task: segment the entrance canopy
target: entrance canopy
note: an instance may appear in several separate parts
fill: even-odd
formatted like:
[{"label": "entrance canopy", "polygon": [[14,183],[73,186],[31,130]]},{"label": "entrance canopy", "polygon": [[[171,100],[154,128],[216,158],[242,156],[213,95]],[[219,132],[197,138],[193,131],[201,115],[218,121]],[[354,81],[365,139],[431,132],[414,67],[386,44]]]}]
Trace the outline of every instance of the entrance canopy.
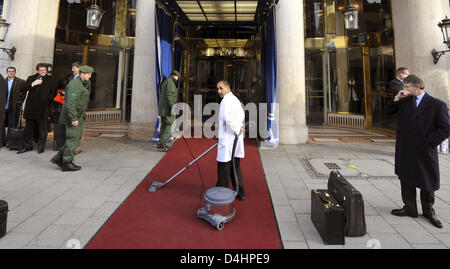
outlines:
[{"label": "entrance canopy", "polygon": [[243,1],[237,0],[229,1],[199,1],[177,0],[168,0],[162,2],[167,9],[177,16],[181,23],[193,25],[211,24],[216,25],[220,24],[225,25],[235,24],[240,25],[257,25],[261,19],[260,16],[268,15],[269,8],[272,1],[267,0],[259,1]]}]

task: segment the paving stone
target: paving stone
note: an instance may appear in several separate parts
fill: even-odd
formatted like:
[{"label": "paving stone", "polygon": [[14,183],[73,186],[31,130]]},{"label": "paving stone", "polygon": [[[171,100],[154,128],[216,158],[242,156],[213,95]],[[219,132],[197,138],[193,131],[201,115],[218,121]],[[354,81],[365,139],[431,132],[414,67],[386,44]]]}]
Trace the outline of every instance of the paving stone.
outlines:
[{"label": "paving stone", "polygon": [[35,234],[19,233],[14,232],[10,232],[5,235],[0,241],[0,249],[20,249],[22,248],[36,236]]},{"label": "paving stone", "polygon": [[448,247],[442,244],[414,244],[413,247],[415,249],[448,249]]},{"label": "paving stone", "polygon": [[296,214],[296,218],[300,228],[305,234],[308,233],[313,233],[317,232],[317,230],[313,223],[311,219],[311,214]]},{"label": "paving stone", "polygon": [[26,221],[17,226],[14,230],[14,232],[25,233],[35,234],[37,235],[45,229],[55,221],[57,217],[56,216],[46,215],[42,215],[36,214],[27,219]]},{"label": "paving stone", "polygon": [[35,238],[28,243],[32,246],[44,247],[55,248],[59,248],[63,244],[69,240],[74,232],[78,226],[68,225],[61,225],[55,224],[48,227],[41,233]]},{"label": "paving stone", "polygon": [[411,244],[436,244],[440,243],[439,240],[430,233],[427,230],[417,223],[413,224],[395,224],[393,225],[400,235],[401,235]]},{"label": "paving stone", "polygon": [[76,208],[85,208],[96,209],[98,208],[107,200],[108,196],[97,195],[95,196],[87,196],[82,199],[76,203],[75,203],[73,207]]},{"label": "paving stone", "polygon": [[118,208],[121,204],[120,202],[116,202],[108,201],[109,202],[105,202],[94,212],[93,216],[96,217],[108,217],[112,215]]},{"label": "paving stone", "polygon": [[382,234],[393,233],[397,233],[397,231],[390,225],[385,221],[383,217],[379,216],[366,216],[366,220],[367,232],[370,234],[374,233],[377,234],[384,233]]},{"label": "paving stone", "polygon": [[301,231],[298,226],[297,222],[286,222],[282,221],[281,223],[279,220],[278,224],[282,241],[284,242],[288,242],[292,241],[297,242],[299,241],[304,242],[305,240]]},{"label": "paving stone", "polygon": [[304,188],[286,188],[286,192],[289,199],[292,200],[307,200],[311,198],[311,193],[308,189]]},{"label": "paving stone", "polygon": [[438,236],[438,239],[448,248],[450,248],[450,234],[442,234]]},{"label": "paving stone", "polygon": [[68,210],[60,217],[55,221],[55,224],[68,225],[78,226],[85,222],[93,213],[95,209],[79,208],[71,208]]},{"label": "paving stone", "polygon": [[413,248],[411,244],[406,241],[401,235],[397,234],[380,234],[373,233],[369,234],[372,239],[375,239],[379,241],[381,245],[381,249],[411,249]]},{"label": "paving stone", "polygon": [[61,216],[63,214],[69,209],[71,208],[76,201],[66,200],[56,199],[58,200],[55,200],[51,203],[38,212],[38,214],[47,215],[57,216]]},{"label": "paving stone", "polygon": [[[71,235],[71,239],[75,239],[79,241],[80,243],[81,248],[84,248],[86,245],[97,232],[103,225],[107,220],[107,216],[95,216],[90,218],[84,223]],[[60,248],[65,248],[65,249],[69,248],[65,242]]]},{"label": "paving stone", "polygon": [[292,208],[296,214],[311,214],[311,200],[290,200],[290,202],[292,206]]},{"label": "paving stone", "polygon": [[296,218],[292,209],[292,207],[288,206],[274,206],[274,209],[276,217],[278,222],[296,222]]},{"label": "paving stone", "polygon": [[299,249],[309,249],[309,248],[306,242],[283,242],[284,249],[292,249],[290,250]]}]

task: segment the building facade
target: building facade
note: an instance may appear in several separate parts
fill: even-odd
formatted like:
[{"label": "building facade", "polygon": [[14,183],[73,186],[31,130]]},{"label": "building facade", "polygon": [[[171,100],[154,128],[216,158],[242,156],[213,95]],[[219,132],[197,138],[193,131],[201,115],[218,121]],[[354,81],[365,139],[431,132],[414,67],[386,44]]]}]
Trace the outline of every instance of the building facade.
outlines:
[{"label": "building facade", "polygon": [[[191,105],[194,95],[202,95],[205,102],[216,101],[214,82],[221,79],[228,79],[245,102],[268,100],[264,88],[267,81],[263,79],[259,95],[251,95],[255,86],[253,78],[260,78],[269,63],[264,58],[267,20],[273,20],[276,75],[276,100],[279,104],[279,139],[282,144],[304,144],[308,137],[308,125],[315,124],[388,129],[395,130],[395,120],[386,116],[384,106],[393,95],[388,83],[395,78],[395,69],[403,66],[424,79],[428,93],[450,104],[450,61],[444,55],[437,64],[433,63],[432,50],[445,51],[441,31],[437,25],[450,11],[449,1],[437,0],[431,5],[427,0],[287,0],[271,1],[219,1],[210,7],[208,1],[107,0],[98,2],[105,12],[100,27],[94,30],[86,28],[86,10],[94,1],[40,0],[0,0],[1,16],[10,24],[7,36],[1,47],[17,49],[13,62],[6,52],[1,52],[0,69],[5,76],[7,66],[15,66],[19,77],[25,78],[34,73],[34,66],[40,62],[52,64],[52,72],[63,88],[70,73],[72,63],[76,61],[93,66],[97,69],[92,82],[90,110],[109,111],[120,114],[121,119],[129,122],[129,136],[135,139],[152,139],[158,112],[157,90],[159,69],[157,62],[161,58],[158,40],[162,34],[157,18],[161,12],[172,19],[173,29],[169,44],[172,50],[171,67],[180,69],[183,75],[180,99]],[[345,30],[343,11],[350,1],[359,11],[359,29]],[[233,9],[227,12],[229,2],[235,3]],[[200,12],[187,4],[198,5]]]}]

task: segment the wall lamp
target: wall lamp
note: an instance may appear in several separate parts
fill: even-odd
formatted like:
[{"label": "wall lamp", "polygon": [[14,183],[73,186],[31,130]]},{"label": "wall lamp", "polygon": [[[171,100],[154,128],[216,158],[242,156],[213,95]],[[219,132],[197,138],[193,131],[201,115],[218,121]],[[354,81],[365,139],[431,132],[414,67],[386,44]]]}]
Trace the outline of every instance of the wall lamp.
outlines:
[{"label": "wall lamp", "polygon": [[[447,45],[448,48],[450,48],[449,34],[450,24],[450,19],[448,19],[447,17],[441,21],[438,25],[442,32],[443,37],[444,41],[443,43]],[[440,51],[436,51],[434,48],[431,53],[434,59],[434,64],[437,64],[441,56],[448,52],[450,52],[450,50]]]},{"label": "wall lamp", "polygon": [[346,31],[347,30],[358,30],[359,28],[359,11],[352,3],[352,1],[351,0],[348,6],[347,6],[343,12],[344,16],[344,21]]},{"label": "wall lamp", "polygon": [[105,12],[98,4],[97,6],[97,0],[94,0],[92,5],[86,9],[87,11],[87,20],[86,24],[87,28],[95,30],[99,28],[102,18]]},{"label": "wall lamp", "polygon": [[[9,26],[10,26],[10,24],[6,22],[6,20],[0,17],[0,42],[2,43],[5,41]],[[0,47],[0,49],[7,53],[11,60],[12,61],[14,61],[14,56],[16,52],[16,48],[15,47],[9,48]]]}]

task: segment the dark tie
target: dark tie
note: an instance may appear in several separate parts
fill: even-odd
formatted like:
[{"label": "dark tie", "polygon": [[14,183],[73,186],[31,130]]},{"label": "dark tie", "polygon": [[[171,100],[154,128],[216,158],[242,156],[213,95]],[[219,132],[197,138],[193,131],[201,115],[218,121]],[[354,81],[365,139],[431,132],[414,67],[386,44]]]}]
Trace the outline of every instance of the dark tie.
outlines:
[{"label": "dark tie", "polygon": [[414,102],[414,111],[418,110],[417,109],[417,102],[418,98],[416,96],[413,98]]}]

